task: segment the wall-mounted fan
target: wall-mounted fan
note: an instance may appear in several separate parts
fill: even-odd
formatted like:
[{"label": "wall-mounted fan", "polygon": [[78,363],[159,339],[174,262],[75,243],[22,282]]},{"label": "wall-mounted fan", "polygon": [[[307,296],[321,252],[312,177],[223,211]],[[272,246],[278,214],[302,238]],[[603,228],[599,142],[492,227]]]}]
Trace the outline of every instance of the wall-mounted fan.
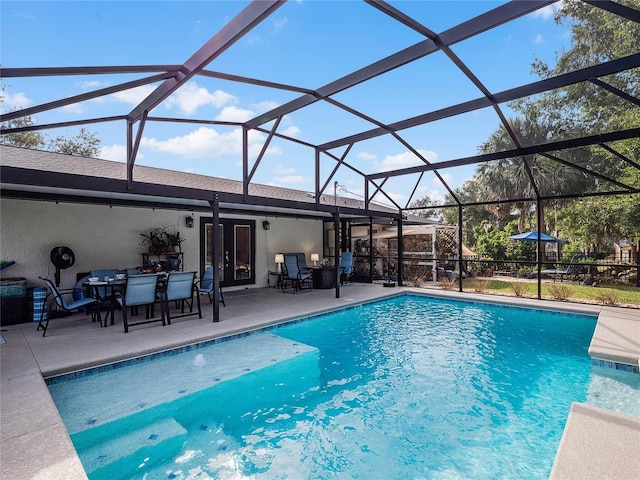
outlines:
[{"label": "wall-mounted fan", "polygon": [[60,270],[65,269],[70,267],[74,264],[75,260],[75,255],[73,251],[68,247],[64,246],[57,246],[52,249],[50,255],[50,259],[56,269],[55,274],[55,285],[59,288],[60,280]]}]

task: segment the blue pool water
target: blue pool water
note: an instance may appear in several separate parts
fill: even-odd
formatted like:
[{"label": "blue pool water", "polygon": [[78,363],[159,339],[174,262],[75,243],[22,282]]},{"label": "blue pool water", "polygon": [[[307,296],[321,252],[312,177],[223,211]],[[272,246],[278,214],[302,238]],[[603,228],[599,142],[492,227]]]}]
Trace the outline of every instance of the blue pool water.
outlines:
[{"label": "blue pool water", "polygon": [[[354,478],[371,479],[548,478],[571,402],[622,403],[622,408],[636,409],[638,404],[625,404],[640,388],[640,374],[610,375],[606,368],[592,366],[587,352],[596,318],[410,296],[403,296],[317,317],[208,346],[98,373],[50,380],[49,387],[90,479],[331,479]],[[609,398],[610,391],[624,392],[620,398]]]}]

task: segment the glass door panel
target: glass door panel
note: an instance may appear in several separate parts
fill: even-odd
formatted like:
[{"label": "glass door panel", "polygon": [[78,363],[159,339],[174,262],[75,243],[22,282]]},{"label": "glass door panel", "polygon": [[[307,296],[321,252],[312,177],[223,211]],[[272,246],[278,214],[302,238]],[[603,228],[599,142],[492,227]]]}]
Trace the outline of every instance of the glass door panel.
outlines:
[{"label": "glass door panel", "polygon": [[[220,249],[220,261],[218,267],[222,286],[255,284],[255,220],[220,219],[218,244],[214,246]],[[201,228],[201,272],[205,270],[207,266],[213,265],[212,250],[212,243],[213,231],[211,219],[202,219]]]},{"label": "glass door panel", "polygon": [[[213,265],[212,248],[211,241],[212,243],[213,227],[212,223],[206,223],[204,229],[205,233],[204,252],[203,251],[204,262],[202,270],[203,272],[209,266]],[[224,276],[224,267],[225,259],[222,255],[218,266],[220,275],[221,275],[220,281],[223,282],[225,277]],[[224,245],[224,229],[222,224],[220,224],[219,235],[219,241],[218,245]]]},{"label": "glass door panel", "polygon": [[234,254],[235,258],[235,267],[234,272],[236,280],[243,280],[251,277],[252,270],[251,267],[252,263],[251,244],[251,230],[249,226],[245,225],[234,225],[235,250]]}]

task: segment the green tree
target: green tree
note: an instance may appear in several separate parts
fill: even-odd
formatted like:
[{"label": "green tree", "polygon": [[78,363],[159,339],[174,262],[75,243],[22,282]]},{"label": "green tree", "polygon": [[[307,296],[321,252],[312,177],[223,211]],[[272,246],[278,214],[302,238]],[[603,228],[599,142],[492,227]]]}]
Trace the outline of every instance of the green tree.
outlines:
[{"label": "green tree", "polygon": [[[532,65],[533,72],[543,78],[560,75],[604,61],[609,61],[637,53],[640,34],[640,24],[599,8],[596,2],[592,4],[576,0],[566,0],[556,13],[555,22],[571,27],[571,47],[560,54],[556,64],[553,68],[541,60],[536,60]],[[616,129],[636,127],[640,121],[640,114],[627,99],[613,93],[594,82],[581,82],[528,99],[513,103],[514,108],[523,111],[533,108],[538,112],[542,121],[561,132],[569,128],[587,134],[595,134]],[[587,161],[581,165],[616,179],[626,164],[620,158],[598,147],[584,149],[580,157]],[[615,88],[636,98],[640,97],[640,69],[631,69],[598,79]],[[620,3],[640,11],[640,0],[621,0]],[[640,141],[636,139],[629,142],[635,144],[634,152],[627,156],[637,160]]]},{"label": "green tree", "polygon": [[97,138],[95,133],[90,132],[83,128],[82,128],[76,136],[70,138],[59,136],[49,142],[48,147],[49,150],[65,154],[73,155],[77,155],[85,157],[97,157],[100,150],[101,140]]},{"label": "green tree", "polygon": [[[26,148],[37,149],[44,148],[46,142],[44,136],[39,132],[33,130],[28,132],[22,132],[0,135],[0,144]],[[11,120],[2,122],[1,127],[9,129],[17,128],[30,127],[35,124],[30,116],[26,116]],[[3,111],[7,101],[7,95],[5,92],[6,86],[0,83],[0,111]],[[16,109],[11,109],[7,111],[12,111]]]},{"label": "green tree", "polygon": [[[536,189],[540,195],[544,195],[573,193],[584,186],[588,177],[580,171],[539,155],[528,155],[520,157],[507,158],[484,164],[478,168],[476,178],[486,199],[493,200],[503,200],[511,198],[536,198]],[[536,108],[529,106],[523,117],[509,120],[510,130],[520,146],[551,142],[560,139],[555,128],[540,121]],[[511,132],[502,124],[479,148],[480,153],[487,153],[516,148]],[[525,230],[527,220],[535,209],[535,201],[515,201],[513,207],[519,212],[519,221],[518,228],[521,233]],[[545,230],[543,211],[541,212],[543,231]]]},{"label": "green tree", "polygon": [[[579,244],[582,251],[591,255],[595,255],[604,247],[620,240],[625,239],[636,242],[640,240],[640,194],[631,194],[606,197],[590,197],[578,201],[574,201],[560,209],[558,213],[558,223],[563,239]],[[629,167],[622,179],[628,182],[640,186],[640,170]]]},{"label": "green tree", "polygon": [[490,223],[486,222],[480,225],[475,228],[476,232],[477,244],[476,248],[479,255],[489,257],[498,260],[535,260],[536,242],[515,241],[508,238],[518,233],[518,220],[516,219],[506,224],[503,229],[493,229]]},{"label": "green tree", "polygon": [[[570,26],[572,32],[571,47],[560,54],[554,68],[539,60],[532,65],[533,71],[543,78],[564,74],[570,71],[637,53],[640,35],[639,24],[599,8],[597,2],[592,4],[575,0],[566,0],[556,14],[555,22]],[[513,105],[521,111],[536,108],[545,122],[559,129],[566,128],[580,129],[586,134],[594,134],[617,129],[636,127],[640,124],[640,112],[623,97],[616,95],[594,82],[582,82]],[[591,254],[618,240],[625,239],[637,241],[640,236],[640,202],[637,194],[590,198],[558,205],[558,229],[561,237],[579,244],[583,251]],[[574,162],[631,186],[640,187],[640,175],[638,169],[616,155],[598,146],[582,149],[581,160],[573,158]],[[640,69],[632,69],[598,79],[619,90],[637,98],[640,97]],[[637,165],[640,161],[640,139],[635,138],[608,145]],[[619,188],[602,181],[592,179],[583,191],[605,191]],[[622,0],[619,3],[640,11],[640,0]]]},{"label": "green tree", "polygon": [[[500,210],[496,210],[494,206],[469,205],[463,207],[463,242],[472,249],[476,244],[476,238],[474,226],[487,222],[496,226],[502,228],[504,220]],[[473,203],[482,201],[481,187],[477,180],[472,179],[467,181],[454,192],[456,200],[449,193],[445,198],[445,204],[455,204],[457,200],[464,204]],[[458,225],[458,212],[456,208],[443,209],[443,223],[450,225]]]},{"label": "green tree", "polygon": [[[97,157],[100,150],[101,141],[94,133],[82,128],[76,136],[72,137],[59,136],[54,139],[50,139],[38,131],[32,131],[9,133],[0,135],[0,144],[24,148],[35,149],[42,149],[65,154],[76,155],[87,157]],[[30,115],[2,122],[2,129],[11,129],[35,126],[35,122]],[[0,84],[0,110],[4,110],[7,100],[6,90],[6,85]]]},{"label": "green tree", "polygon": [[433,221],[438,222],[442,221],[441,213],[439,209],[425,207],[432,207],[437,205],[440,203],[433,201],[428,195],[416,200],[410,204],[410,208],[424,208],[420,210],[413,210],[410,212],[414,215],[428,219]]},{"label": "green tree", "polygon": [[[46,139],[40,132],[34,131],[28,131],[24,132],[20,132],[0,135],[0,144],[31,149],[43,149],[46,145]],[[31,117],[22,117],[10,121],[2,122],[2,128],[12,129],[17,128],[30,127],[34,125]]]},{"label": "green tree", "polygon": [[[571,46],[559,56],[554,68],[537,59],[532,65],[534,73],[543,78],[562,74],[590,66],[603,61],[608,61],[637,53],[640,34],[640,24],[599,8],[596,1],[592,4],[577,0],[565,0],[555,16],[555,22],[571,27]],[[629,102],[592,82],[581,82],[546,94],[532,102],[545,104],[544,112],[548,117],[583,125],[586,130],[591,131],[608,130],[612,127],[619,127],[631,110]],[[640,94],[640,70],[632,69],[599,79],[637,98]],[[640,0],[619,0],[619,3],[640,11]]]}]

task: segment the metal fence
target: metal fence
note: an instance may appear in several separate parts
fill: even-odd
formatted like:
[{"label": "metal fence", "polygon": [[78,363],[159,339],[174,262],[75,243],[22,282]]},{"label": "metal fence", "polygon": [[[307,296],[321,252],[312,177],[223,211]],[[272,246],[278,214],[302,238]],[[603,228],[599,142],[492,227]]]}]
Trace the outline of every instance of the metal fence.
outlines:
[{"label": "metal fence", "polygon": [[461,262],[457,260],[448,258],[425,259],[405,258],[403,264],[403,280],[413,284],[419,284],[431,281],[438,281],[444,278],[451,279],[458,279],[461,271],[463,278],[490,277],[503,277],[529,279],[537,279],[538,273],[542,279],[579,282],[587,284],[595,283],[602,284],[618,284],[635,285],[640,287],[639,270],[637,255],[628,256],[623,262],[619,258],[609,257],[597,259],[583,255],[575,255],[571,257],[564,257],[553,263],[546,262],[541,264],[539,273],[536,259],[507,260],[500,260],[475,257],[465,257]]}]

